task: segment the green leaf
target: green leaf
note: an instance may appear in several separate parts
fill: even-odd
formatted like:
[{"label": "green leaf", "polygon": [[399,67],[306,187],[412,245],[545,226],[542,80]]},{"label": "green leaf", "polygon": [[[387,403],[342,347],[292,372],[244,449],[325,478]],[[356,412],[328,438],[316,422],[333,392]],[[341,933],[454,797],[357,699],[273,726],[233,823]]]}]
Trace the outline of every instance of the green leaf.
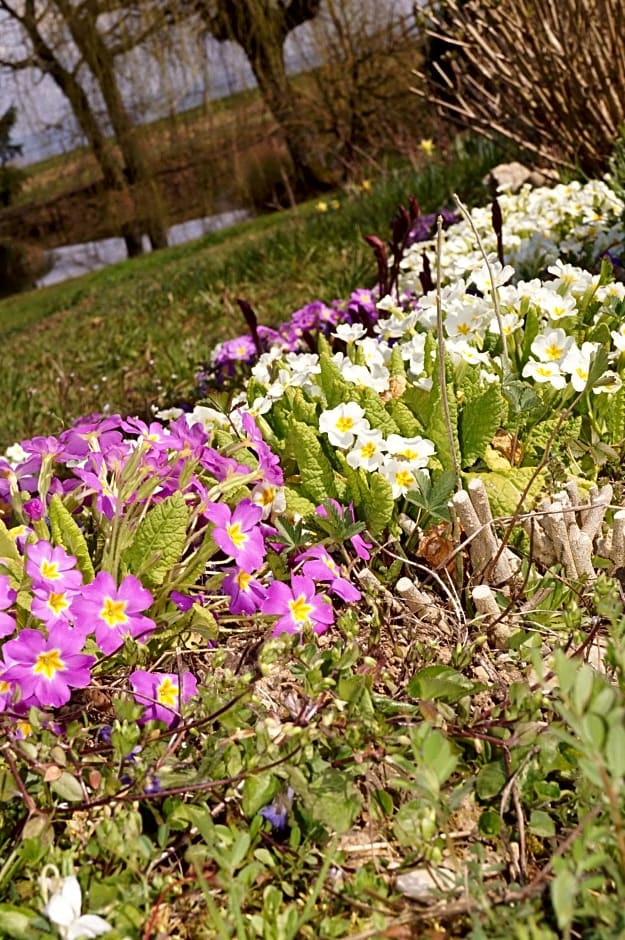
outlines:
[{"label": "green leaf", "polygon": [[58,494],[54,494],[50,501],[48,510],[52,539],[57,545],[62,547],[70,554],[76,557],[77,565],[83,576],[85,583],[91,582],[95,578],[95,573],[85,538],[77,523],[64,505],[61,498]]},{"label": "green leaf", "polygon": [[355,400],[355,387],[344,380],[338,367],[332,360],[328,352],[322,351],[319,356],[320,373],[319,378],[319,383],[327,402],[327,406],[331,409],[344,402]]},{"label": "green leaf", "polygon": [[380,400],[379,395],[370,388],[358,388],[356,391],[356,400],[364,410],[367,417],[370,422],[371,426],[382,431],[385,437],[393,433],[400,434],[399,428]]},{"label": "green leaf", "polygon": [[15,542],[3,520],[0,517],[0,559],[17,563],[21,570],[22,564],[22,559],[19,553]]},{"label": "green leaf", "polygon": [[177,491],[152,508],[138,527],[131,545],[124,554],[124,561],[133,574],[141,573],[142,580],[149,586],[156,586],[162,584],[166,576],[181,557],[186,541],[189,514],[184,497],[181,492]]},{"label": "green leaf", "polygon": [[563,867],[558,872],[552,881],[550,887],[551,898],[558,925],[561,931],[565,930],[571,923],[574,915],[578,886],[577,879],[571,871]]},{"label": "green leaf", "polygon": [[[454,461],[452,455],[452,446],[448,430],[440,385],[435,375],[433,386],[429,398],[428,414],[425,436],[434,442],[436,449],[436,456],[444,470],[454,468]],[[460,447],[458,437],[458,408],[455,390],[452,383],[447,382],[447,397],[449,408],[449,418],[451,429],[451,436],[458,465],[461,463]]]},{"label": "green leaf", "polygon": [[252,817],[271,802],[280,788],[280,781],[268,771],[247,777],[243,785],[241,804],[243,811],[247,817]]},{"label": "green leaf", "polygon": [[419,435],[422,430],[422,426],[412,412],[402,400],[398,399],[393,399],[387,403],[386,408],[399,429],[399,433],[406,437],[413,437]]},{"label": "green leaf", "polygon": [[498,384],[490,384],[483,393],[466,404],[461,413],[459,430],[460,444],[462,456],[462,467],[469,467],[477,460],[483,457],[487,447],[491,442],[500,426],[504,405]]},{"label": "green leaf", "polygon": [[505,771],[501,762],[496,761],[484,765],[480,770],[476,779],[476,793],[479,799],[484,800],[489,800],[498,795],[503,789],[507,780]]},{"label": "green leaf", "polygon": [[452,704],[459,701],[467,695],[483,690],[483,685],[472,681],[456,670],[448,666],[442,665],[434,665],[425,667],[415,674],[408,684],[407,688],[408,694],[414,698],[433,701],[440,700]]},{"label": "green leaf", "polygon": [[455,490],[455,474],[453,470],[446,470],[442,471],[434,471],[431,478],[425,473],[417,472],[416,478],[419,484],[419,490],[409,491],[406,495],[406,500],[424,510],[429,514],[443,520],[450,520],[450,515],[448,503]]},{"label": "green leaf", "polygon": [[[0,934],[8,938],[15,938],[15,940],[29,940],[44,935],[37,929],[35,925],[39,920],[36,914],[26,908],[17,907],[9,904],[0,904]],[[46,932],[45,936],[50,936]]]},{"label": "green leaf", "polygon": [[60,796],[64,800],[71,802],[81,802],[85,797],[82,786],[77,778],[67,771],[63,771],[59,777],[50,783],[50,788]]},{"label": "green leaf", "polygon": [[303,494],[318,506],[326,498],[338,498],[333,469],[326,455],[318,438],[318,431],[301,422],[292,420],[288,440],[288,447],[295,457],[300,473],[300,481]]},{"label": "green leaf", "polygon": [[525,505],[521,509],[525,510],[529,509],[542,490],[545,478],[545,471],[540,471],[537,475],[535,467],[511,467],[504,457],[496,462],[502,468],[491,472],[469,473],[463,474],[463,479],[468,483],[471,479],[480,478],[483,482],[489,497],[490,506],[495,517],[512,515],[518,508],[521,496],[530,480],[532,481],[525,500]]},{"label": "green leaf", "polygon": [[364,494],[363,503],[363,511],[368,530],[374,538],[381,533],[391,522],[395,506],[391,484],[376,471],[370,475],[367,481],[368,485],[368,492]]},{"label": "green leaf", "polygon": [[532,810],[530,815],[529,826],[531,832],[540,838],[552,838],[555,834],[555,824],[553,819],[547,812],[540,810]]},{"label": "green leaf", "polygon": [[287,485],[285,489],[286,507],[289,514],[296,514],[303,517],[311,515],[315,510],[315,504],[300,493],[295,487]]},{"label": "green leaf", "polygon": [[307,400],[300,389],[287,389],[286,399],[289,403],[293,416],[297,420],[316,428],[318,424],[317,408],[317,404]]}]

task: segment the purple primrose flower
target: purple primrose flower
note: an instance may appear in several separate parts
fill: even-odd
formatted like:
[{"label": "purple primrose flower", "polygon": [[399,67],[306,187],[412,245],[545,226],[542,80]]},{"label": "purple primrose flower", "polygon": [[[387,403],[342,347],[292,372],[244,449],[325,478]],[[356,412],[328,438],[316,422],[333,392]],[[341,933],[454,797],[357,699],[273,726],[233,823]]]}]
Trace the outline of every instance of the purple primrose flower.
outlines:
[{"label": "purple primrose flower", "polygon": [[[138,703],[146,707],[140,721],[159,720],[164,722],[169,726],[174,725],[180,718],[181,706],[197,693],[197,681],[191,672],[184,672],[180,677],[176,674],[154,673],[142,670],[135,670],[129,677],[135,698]],[[182,679],[182,688],[179,687]]]},{"label": "purple primrose flower", "polygon": [[274,636],[284,633],[296,634],[309,627],[318,635],[326,632],[328,628],[334,621],[334,614],[332,606],[326,596],[316,594],[314,581],[310,577],[293,575],[290,586],[281,581],[273,581],[269,587],[266,599],[261,606],[261,613],[280,616],[273,629]]},{"label": "purple primrose flower", "polygon": [[118,589],[112,576],[107,572],[101,571],[91,583],[86,585],[81,596],[72,601],[72,609],[78,625],[88,624],[91,630],[95,630],[95,639],[102,652],[108,655],[121,647],[125,636],[131,636],[135,638],[145,638],[157,628],[155,622],[141,614],[152,604],[153,596],[134,575],[126,575]]}]

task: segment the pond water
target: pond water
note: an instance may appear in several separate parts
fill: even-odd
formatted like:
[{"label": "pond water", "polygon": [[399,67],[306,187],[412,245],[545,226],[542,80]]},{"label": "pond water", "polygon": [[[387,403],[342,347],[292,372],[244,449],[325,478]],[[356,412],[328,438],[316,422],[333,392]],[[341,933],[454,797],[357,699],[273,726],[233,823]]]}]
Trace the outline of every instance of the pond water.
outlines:
[{"label": "pond water", "polygon": [[[51,270],[36,282],[38,287],[48,286],[104,267],[126,259],[127,255],[123,238],[109,238],[101,240],[64,246],[49,251],[52,264]],[[220,214],[191,220],[172,226],[168,231],[168,241],[170,246],[182,244],[229,226],[250,217],[250,212],[245,209],[229,210]]]}]

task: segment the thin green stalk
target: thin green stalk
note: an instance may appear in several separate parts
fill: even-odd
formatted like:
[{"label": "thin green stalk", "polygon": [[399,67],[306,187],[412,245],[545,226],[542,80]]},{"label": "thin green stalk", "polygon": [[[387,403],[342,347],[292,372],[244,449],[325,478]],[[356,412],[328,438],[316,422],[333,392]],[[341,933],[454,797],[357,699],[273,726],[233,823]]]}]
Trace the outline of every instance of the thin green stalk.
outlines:
[{"label": "thin green stalk", "polygon": [[442,298],[442,271],[441,262],[442,246],[443,218],[439,215],[437,219],[436,301],[437,342],[438,356],[438,368],[439,382],[445,422],[450,445],[456,488],[459,492],[462,488],[461,472],[456,451],[454,431],[451,421],[446,376],[445,360],[446,350],[443,329]]},{"label": "thin green stalk", "polygon": [[491,265],[478,231],[468,210],[459,198],[457,194],[454,194],[454,199],[460,211],[470,226],[484,260],[489,276],[491,282],[493,305],[502,342],[502,363],[504,379],[510,372],[510,364],[506,336],[504,332],[499,300],[499,295]]}]

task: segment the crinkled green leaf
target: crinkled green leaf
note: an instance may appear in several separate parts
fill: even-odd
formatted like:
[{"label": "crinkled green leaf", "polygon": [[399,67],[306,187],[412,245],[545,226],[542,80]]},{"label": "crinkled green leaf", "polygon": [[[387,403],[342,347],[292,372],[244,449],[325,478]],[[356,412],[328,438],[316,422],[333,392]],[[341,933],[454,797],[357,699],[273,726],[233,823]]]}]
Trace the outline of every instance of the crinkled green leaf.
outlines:
[{"label": "crinkled green leaf", "polygon": [[402,352],[402,348],[400,344],[396,344],[392,349],[389,367],[390,375],[395,378],[398,377],[405,377],[405,364]]},{"label": "crinkled green leaf", "polygon": [[356,391],[356,400],[363,409],[372,427],[381,430],[385,437],[393,433],[400,434],[399,428],[391,416],[385,408],[377,393],[369,388],[358,388]]},{"label": "crinkled green leaf", "polygon": [[459,436],[463,467],[469,467],[484,456],[485,451],[500,426],[504,405],[498,384],[490,384],[482,393],[465,404],[460,416]]},{"label": "crinkled green leaf", "polygon": [[339,497],[336,485],[334,472],[318,438],[318,431],[301,422],[291,421],[288,443],[289,449],[296,459],[300,476],[300,483],[303,495],[318,505],[325,499]]},{"label": "crinkled green leaf", "polygon": [[317,410],[317,405],[307,400],[300,389],[287,389],[286,399],[290,406],[293,417],[297,420],[309,425],[316,427],[318,423]]},{"label": "crinkled green leaf", "polygon": [[391,484],[377,472],[369,475],[367,482],[369,491],[363,494],[363,511],[368,530],[374,537],[380,534],[390,523],[393,516],[395,504]]},{"label": "crinkled green leaf", "polygon": [[9,531],[1,518],[0,521],[0,574],[7,573],[10,577],[11,586],[14,590],[18,588],[23,576],[23,561],[18,551],[15,543]]},{"label": "crinkled green leaf", "polygon": [[320,373],[318,377],[318,381],[326,400],[328,408],[332,409],[343,402],[355,400],[355,387],[343,379],[339,368],[332,360],[328,352],[324,351],[319,354]]},{"label": "crinkled green leaf", "polygon": [[413,437],[419,435],[422,430],[422,426],[412,412],[401,399],[393,399],[387,403],[386,408],[388,412],[397,426],[400,434],[406,437]]},{"label": "crinkled green leaf", "polygon": [[[528,511],[544,487],[545,477],[545,471],[540,471],[537,475],[535,467],[510,467],[505,458],[501,458],[504,466],[500,469],[489,472],[471,473],[463,474],[463,478],[467,483],[472,479],[479,477],[483,482],[487,492],[492,512],[495,517],[512,515],[516,510]],[[521,496],[531,479],[532,482],[524,501],[524,505],[519,507]]]},{"label": "crinkled green leaf", "polygon": [[124,554],[124,561],[132,573],[141,575],[142,580],[149,586],[161,585],[168,573],[181,557],[186,542],[189,513],[182,493],[178,491],[151,508],[138,527],[131,545]]},{"label": "crinkled green leaf", "polygon": [[96,576],[85,537],[71,514],[64,505],[61,498],[58,494],[54,494],[50,501],[48,511],[52,538],[56,545],[61,546],[70,554],[76,557],[77,565],[83,576],[85,583],[91,582]]}]

